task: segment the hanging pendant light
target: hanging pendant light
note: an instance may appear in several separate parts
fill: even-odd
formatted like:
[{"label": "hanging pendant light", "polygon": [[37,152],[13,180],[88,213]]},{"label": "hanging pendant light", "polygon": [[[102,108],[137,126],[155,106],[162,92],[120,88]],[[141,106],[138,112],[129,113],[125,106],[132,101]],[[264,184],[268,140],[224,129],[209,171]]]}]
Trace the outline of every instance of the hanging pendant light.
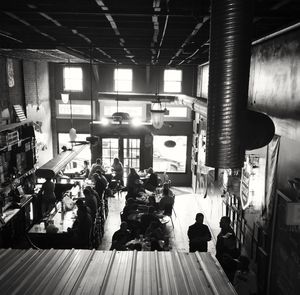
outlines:
[{"label": "hanging pendant light", "polygon": [[66,104],[69,102],[69,93],[61,93],[61,98],[63,103]]},{"label": "hanging pendant light", "polygon": [[165,110],[163,109],[161,104],[160,101],[159,101],[152,103],[151,112],[151,116],[152,124],[155,129],[161,129],[164,123],[164,118]]}]

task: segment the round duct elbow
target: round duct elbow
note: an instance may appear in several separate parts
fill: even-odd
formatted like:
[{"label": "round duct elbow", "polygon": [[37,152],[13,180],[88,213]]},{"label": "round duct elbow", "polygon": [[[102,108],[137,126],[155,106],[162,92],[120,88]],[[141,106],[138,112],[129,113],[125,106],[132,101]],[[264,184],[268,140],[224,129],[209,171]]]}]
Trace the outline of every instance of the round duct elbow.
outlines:
[{"label": "round duct elbow", "polygon": [[244,128],[243,139],[243,144],[246,150],[251,150],[260,148],[268,144],[272,139],[275,133],[275,127],[273,122],[270,117],[263,113],[248,110],[246,114],[247,114]]}]

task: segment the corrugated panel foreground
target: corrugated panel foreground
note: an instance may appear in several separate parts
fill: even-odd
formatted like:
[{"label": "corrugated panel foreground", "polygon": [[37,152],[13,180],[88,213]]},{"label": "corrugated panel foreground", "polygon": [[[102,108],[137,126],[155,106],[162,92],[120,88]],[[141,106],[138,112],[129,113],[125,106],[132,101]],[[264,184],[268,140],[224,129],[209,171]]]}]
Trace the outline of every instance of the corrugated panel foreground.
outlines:
[{"label": "corrugated panel foreground", "polygon": [[59,294],[134,294],[138,295],[173,294],[183,295],[187,294],[224,295],[231,295],[236,294],[233,288],[216,262],[209,253],[158,252],[143,252],[129,251],[125,252],[107,251],[79,250],[21,250],[1,249],[0,254],[0,294],[20,294],[24,295]]}]

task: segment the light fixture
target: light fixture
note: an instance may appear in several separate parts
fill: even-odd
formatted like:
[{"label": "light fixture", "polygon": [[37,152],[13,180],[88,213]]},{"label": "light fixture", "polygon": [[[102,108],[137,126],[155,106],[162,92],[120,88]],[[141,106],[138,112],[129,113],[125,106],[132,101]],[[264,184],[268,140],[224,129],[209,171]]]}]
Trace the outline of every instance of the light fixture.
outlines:
[{"label": "light fixture", "polygon": [[66,104],[69,102],[69,93],[61,93],[61,98],[63,103]]},{"label": "light fixture", "polygon": [[73,127],[73,123],[72,108],[72,103],[70,98],[69,102],[70,106],[70,115],[71,127],[69,131],[69,136],[72,146],[73,149],[73,143],[76,139],[77,135],[76,133],[76,129],[74,128]]},{"label": "light fixture", "polygon": [[153,103],[151,107],[151,116],[152,124],[155,129],[161,129],[164,123],[164,118],[165,110],[163,109],[161,104],[159,100],[158,101]]}]

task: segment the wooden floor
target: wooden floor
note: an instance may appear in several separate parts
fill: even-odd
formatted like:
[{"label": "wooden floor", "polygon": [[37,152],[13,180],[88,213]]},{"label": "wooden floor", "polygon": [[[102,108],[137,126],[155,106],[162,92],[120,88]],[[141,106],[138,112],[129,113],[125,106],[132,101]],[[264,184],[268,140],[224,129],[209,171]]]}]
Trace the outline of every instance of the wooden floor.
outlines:
[{"label": "wooden floor", "polygon": [[[217,234],[220,230],[219,225],[219,220],[222,215],[221,208],[221,201],[218,197],[203,198],[203,194],[194,194],[191,188],[181,187],[173,187],[172,189],[175,194],[175,201],[174,210],[175,214],[173,213],[172,217],[174,225],[174,231],[171,223],[168,224],[167,228],[170,238],[170,244],[173,250],[188,252],[189,248],[188,243],[187,231],[189,226],[195,222],[195,214],[201,212],[205,215],[204,223],[208,225],[211,231],[213,238],[208,244],[208,251],[215,255],[215,242]],[[109,212],[105,227],[105,231],[102,242],[99,248],[101,250],[109,250],[111,245],[111,239],[114,232],[119,229],[120,223],[120,214],[125,204],[125,194],[109,199]]]}]

